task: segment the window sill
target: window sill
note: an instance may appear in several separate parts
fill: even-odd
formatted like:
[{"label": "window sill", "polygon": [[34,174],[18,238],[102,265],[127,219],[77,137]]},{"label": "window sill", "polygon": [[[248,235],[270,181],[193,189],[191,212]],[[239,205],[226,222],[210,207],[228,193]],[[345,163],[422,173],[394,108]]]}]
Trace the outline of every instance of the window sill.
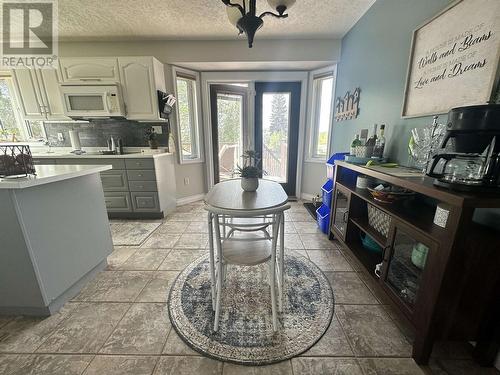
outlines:
[{"label": "window sill", "polygon": [[313,163],[320,164],[324,164],[328,161],[326,159],[312,158],[307,158],[303,161],[306,163]]}]

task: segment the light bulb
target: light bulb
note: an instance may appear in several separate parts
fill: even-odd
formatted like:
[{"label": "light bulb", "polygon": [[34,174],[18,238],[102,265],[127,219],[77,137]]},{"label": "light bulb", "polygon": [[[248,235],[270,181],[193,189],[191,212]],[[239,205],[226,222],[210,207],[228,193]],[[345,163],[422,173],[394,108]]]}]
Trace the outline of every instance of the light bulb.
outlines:
[{"label": "light bulb", "polygon": [[294,5],[296,1],[297,0],[267,0],[268,4],[274,9],[276,9],[283,6],[287,8],[285,9],[288,9]]},{"label": "light bulb", "polygon": [[[240,10],[236,7],[227,6],[226,9],[227,15],[229,20],[232,25],[236,27],[237,23],[242,16]],[[243,1],[245,0],[235,0],[231,2],[243,6]]]}]

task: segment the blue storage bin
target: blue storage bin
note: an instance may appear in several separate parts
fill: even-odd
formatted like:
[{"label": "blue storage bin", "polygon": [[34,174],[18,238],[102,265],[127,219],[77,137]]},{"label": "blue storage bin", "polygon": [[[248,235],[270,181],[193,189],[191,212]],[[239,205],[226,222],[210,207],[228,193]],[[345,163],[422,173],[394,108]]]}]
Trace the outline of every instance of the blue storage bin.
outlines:
[{"label": "blue storage bin", "polygon": [[331,209],[332,195],[334,185],[332,180],[329,179],[322,187],[322,199],[323,205],[325,205]]},{"label": "blue storage bin", "polygon": [[334,169],[335,161],[338,160],[344,160],[346,155],[350,155],[349,154],[348,152],[343,152],[341,153],[336,153],[331,156],[326,163],[327,167],[327,178],[331,180],[335,179],[334,178]]},{"label": "blue storage bin", "polygon": [[330,209],[329,207],[323,204],[316,210],[317,218],[317,222],[318,226],[323,233],[328,234],[329,229]]}]

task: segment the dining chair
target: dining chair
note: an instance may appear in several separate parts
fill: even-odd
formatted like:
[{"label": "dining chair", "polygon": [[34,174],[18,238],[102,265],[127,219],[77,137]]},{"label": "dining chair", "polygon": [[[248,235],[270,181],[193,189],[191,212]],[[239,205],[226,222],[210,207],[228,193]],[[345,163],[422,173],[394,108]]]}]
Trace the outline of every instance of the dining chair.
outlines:
[{"label": "dining chair", "polygon": [[[208,212],[210,251],[210,271],[212,283],[212,306],[215,311],[214,326],[214,331],[218,331],[219,325],[221,305],[221,294],[223,293],[228,266],[232,265],[247,266],[255,266],[267,262],[269,266],[269,280],[271,295],[272,322],[274,331],[278,331],[278,308],[281,312],[283,308],[284,261],[284,211],[290,208],[289,204],[274,208],[242,212],[237,212],[210,207],[206,207]],[[276,303],[276,286],[278,290],[278,307]],[[214,241],[216,250],[214,252]]]}]

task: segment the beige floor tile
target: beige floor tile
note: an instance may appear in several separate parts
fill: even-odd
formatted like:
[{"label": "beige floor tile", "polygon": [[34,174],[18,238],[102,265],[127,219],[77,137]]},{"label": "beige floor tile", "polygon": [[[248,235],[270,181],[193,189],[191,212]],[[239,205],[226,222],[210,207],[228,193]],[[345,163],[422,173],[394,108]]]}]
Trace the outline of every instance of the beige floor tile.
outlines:
[{"label": "beige floor tile", "polygon": [[175,279],[179,273],[179,271],[155,271],[152,278],[144,288],[141,292],[135,302],[153,302],[166,303],[168,299],[168,295],[172,284]]},{"label": "beige floor tile", "polygon": [[26,317],[18,317],[12,320],[0,329],[0,352],[31,353],[35,351],[52,333],[60,323],[66,319],[77,306],[77,304],[67,303],[59,312],[49,317],[44,318]]},{"label": "beige floor tile", "polygon": [[132,221],[128,221],[123,223],[111,223],[111,229],[113,240],[114,246],[136,246],[141,244],[160,224],[160,222]]},{"label": "beige floor tile", "polygon": [[192,233],[184,233],[175,244],[175,248],[182,249],[204,249],[208,242],[208,234]]},{"label": "beige floor tile", "polygon": [[172,221],[180,221],[189,222],[199,220],[200,216],[200,212],[198,211],[192,211],[192,210],[188,212],[175,212],[167,216],[168,217],[164,220],[167,222]]},{"label": "beige floor tile", "polygon": [[110,270],[116,269],[126,261],[131,255],[135,253],[138,247],[126,246],[115,246],[113,251],[107,258],[108,265],[107,269]]},{"label": "beige floor tile", "polygon": [[200,354],[195,351],[188,346],[179,336],[176,332],[174,328],[172,328],[169,333],[166,343],[163,350],[163,354],[176,355],[194,355],[199,356]]},{"label": "beige floor tile", "polygon": [[239,365],[228,363],[224,363],[223,371],[223,375],[293,375],[292,366],[290,360],[286,361],[275,364],[263,366],[247,366]]},{"label": "beige floor tile", "polygon": [[293,222],[293,224],[298,234],[316,234],[326,236],[319,229],[316,222],[308,221],[304,222],[299,221]]},{"label": "beige floor tile", "polygon": [[304,211],[301,212],[297,211],[291,211],[285,213],[287,219],[294,222],[314,222],[314,220],[308,212]]},{"label": "beige floor tile", "polygon": [[286,249],[285,251],[285,255],[290,254],[288,255],[293,255],[298,256],[296,255],[302,256],[308,259],[309,259],[308,255],[306,250],[296,250]]},{"label": "beige floor tile", "polygon": [[331,241],[329,240],[327,235],[322,233],[318,234],[299,234],[304,246],[307,250],[312,249],[337,249],[336,245]]},{"label": "beige floor tile", "polygon": [[359,278],[355,272],[328,272],[326,274],[334,293],[336,304],[379,304],[378,300],[373,295],[363,282]]},{"label": "beige floor tile", "polygon": [[12,375],[22,367],[29,359],[31,355],[29,354],[0,354],[0,374],[5,375]]},{"label": "beige floor tile", "polygon": [[190,222],[172,221],[168,221],[166,222],[161,224],[155,232],[155,233],[170,234],[183,234],[186,229],[189,223]]},{"label": "beige floor tile", "polygon": [[40,347],[36,352],[45,353],[96,353],[102,346],[120,320],[129,308],[131,304],[123,303],[81,303],[73,311],[69,317],[65,320],[55,329],[53,333]]},{"label": "beige floor tile", "polygon": [[122,265],[118,267],[121,270],[156,270],[163,261],[170,251],[170,249],[144,248],[140,248],[125,261]]},{"label": "beige floor tile", "polygon": [[204,233],[208,233],[208,224],[207,220],[201,220],[201,216],[199,221],[194,221],[189,223],[186,229],[185,233],[194,233],[199,234]]},{"label": "beige floor tile", "polygon": [[74,301],[114,302],[133,302],[152,277],[152,271],[103,271],[94,280],[90,281],[74,299]]},{"label": "beige floor tile", "polygon": [[134,303],[114,330],[100,351],[100,353],[113,354],[160,354],[164,345],[171,326],[168,314],[168,309],[166,304],[152,303]]},{"label": "beige floor tile", "polygon": [[336,316],[334,314],[330,326],[321,339],[310,349],[301,356],[326,356],[349,357],[354,355],[348,341]]},{"label": "beige floor tile", "polygon": [[205,253],[203,250],[193,250],[177,249],[173,249],[167,256],[162,264],[160,265],[159,270],[183,270],[186,266]]},{"label": "beige floor tile", "polygon": [[415,362],[410,358],[359,358],[358,361],[363,370],[365,375],[423,375],[425,374]]},{"label": "beige floor tile", "polygon": [[92,361],[90,365],[84,373],[83,375],[122,375],[126,374],[135,375],[151,375],[158,359],[158,357],[148,356],[119,356],[97,355]]},{"label": "beige floor tile", "polygon": [[161,357],[154,372],[154,375],[193,375],[197,374],[204,375],[218,375],[222,374],[222,362],[213,360],[205,357],[183,356],[169,356],[167,357]]},{"label": "beige floor tile", "polygon": [[354,271],[350,265],[343,256],[338,250],[306,250],[309,256],[310,260],[314,262],[322,271]]},{"label": "beige floor tile", "polygon": [[284,238],[285,244],[285,248],[288,249],[304,249],[304,246],[301,240],[299,235],[291,233],[292,234],[285,234]]},{"label": "beige floor tile", "polygon": [[173,248],[176,242],[179,240],[180,236],[179,234],[166,234],[159,232],[154,232],[141,246],[141,248]]},{"label": "beige floor tile", "polygon": [[355,359],[346,359],[322,357],[298,357],[292,359],[292,363],[294,374],[307,375],[363,375],[361,368]]},{"label": "beige floor tile", "polygon": [[18,375],[80,375],[94,357],[91,355],[32,355],[25,358],[22,363],[18,363],[12,372],[0,372],[1,374]]},{"label": "beige floor tile", "polygon": [[365,284],[372,293],[377,299],[380,303],[386,305],[391,303],[390,299],[378,283],[378,279],[370,275],[365,272],[358,272],[358,276]]},{"label": "beige floor tile", "polygon": [[0,316],[0,329],[15,318],[11,316]]},{"label": "beige floor tile", "polygon": [[376,356],[410,357],[411,353],[411,346],[405,337],[393,322],[388,315],[380,305],[336,305],[336,314],[347,336],[356,355],[369,357]]},{"label": "beige floor tile", "polygon": [[297,232],[293,223],[294,222],[288,221],[288,222],[286,221],[284,226],[285,232],[284,230],[285,235],[288,234],[296,234]]}]

